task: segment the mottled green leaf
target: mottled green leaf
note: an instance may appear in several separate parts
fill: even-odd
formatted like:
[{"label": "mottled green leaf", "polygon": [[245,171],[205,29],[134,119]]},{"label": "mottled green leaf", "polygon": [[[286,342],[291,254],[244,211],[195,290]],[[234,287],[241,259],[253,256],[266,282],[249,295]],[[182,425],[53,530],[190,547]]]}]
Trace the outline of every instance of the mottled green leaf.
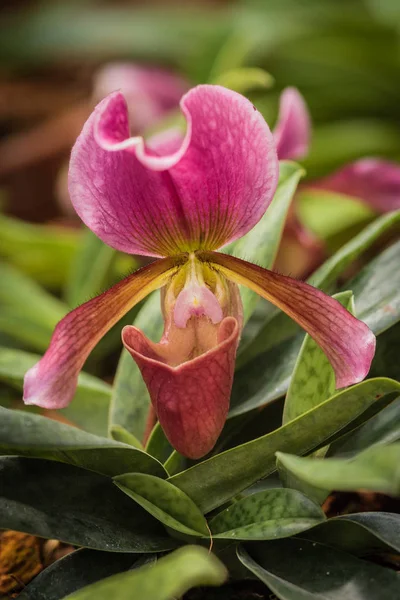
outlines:
[{"label": "mottled green leaf", "polygon": [[290,538],[270,542],[253,544],[245,548],[239,547],[238,558],[253,574],[263,581],[280,600],[352,600],[356,598],[364,600],[391,600],[397,597],[400,591],[400,578],[395,572],[360,559],[321,543],[313,542],[304,539]]},{"label": "mottled green leaf", "polygon": [[[305,337],[296,362],[285,401],[283,416],[283,423],[286,423],[321,403],[327,398],[333,395],[335,388],[335,374],[333,368],[325,354],[315,341],[307,334]],[[351,291],[346,291],[333,296],[348,310],[354,315],[354,299]]]},{"label": "mottled green leaf", "polygon": [[100,293],[108,286],[110,273],[116,254],[116,250],[107,245],[103,242],[90,230],[86,230],[79,250],[72,265],[66,287],[65,296],[69,306],[73,308],[88,300],[94,296]]},{"label": "mottled green leaf", "polygon": [[277,458],[284,466],[288,470],[309,484],[320,488],[347,491],[353,491],[364,489],[394,495],[400,495],[400,443],[395,443],[388,445],[380,445],[369,448],[353,458],[330,458],[322,459],[301,457],[281,452],[276,453]]},{"label": "mottled green leaf", "polygon": [[169,482],[153,476],[136,473],[127,473],[114,478],[114,481],[119,488],[165,525],[188,535],[209,536],[209,531],[204,516],[194,503],[186,494]]},{"label": "mottled green leaf", "polygon": [[69,596],[66,600],[103,600],[133,598],[151,600],[169,600],[180,597],[191,587],[208,585],[219,586],[226,580],[228,574],[223,564],[213,555],[204,548],[197,546],[186,546],[162,558],[155,564],[107,578],[83,589]]},{"label": "mottled green leaf", "polygon": [[320,522],[325,520],[325,516],[322,510],[309,499],[296,490],[277,488],[252,494],[234,503],[215,516],[209,523],[213,538],[245,540],[259,540],[274,539],[291,536],[315,525]]},{"label": "mottled green leaf", "polygon": [[39,458],[44,458],[60,462],[69,463],[104,474],[112,476],[128,472],[132,470],[151,473],[160,477],[165,477],[165,471],[158,461],[144,452],[131,446],[109,439],[96,436],[41,416],[19,411],[5,409],[0,407],[0,455],[16,455]]},{"label": "mottled green leaf", "polygon": [[[244,258],[248,261],[255,262],[265,268],[271,268],[277,253],[283,230],[288,210],[300,179],[304,175],[304,171],[297,163],[281,161],[279,183],[274,197],[266,213],[253,229],[229,247],[229,253]],[[258,303],[259,296],[249,289],[242,287],[241,292],[245,321],[249,318]]]},{"label": "mottled green leaf", "polygon": [[57,539],[71,544],[100,550],[116,552],[156,552],[171,549],[176,545],[158,522],[140,507],[134,504],[121,492],[113,484],[110,478],[71,465],[56,463],[51,461],[14,457],[0,457],[0,528],[11,529],[50,539]]},{"label": "mottled green leaf", "polygon": [[[78,379],[78,386],[72,402],[65,408],[60,410],[61,414],[79,427],[90,433],[103,436],[107,436],[107,424],[111,392],[111,386],[96,377],[82,372]],[[24,374],[42,358],[38,355],[8,348],[0,347],[0,380],[22,392]],[[26,410],[33,410],[33,407],[25,407]]]},{"label": "mottled green leaf", "polygon": [[400,552],[400,515],[386,512],[364,512],[339,516],[328,520],[312,529],[299,535],[300,537],[327,544],[334,547],[359,556],[367,556],[384,552]]},{"label": "mottled green leaf", "polygon": [[[139,440],[143,440],[147,422],[150,400],[148,392],[139,369],[129,353],[124,349],[121,354],[114,382],[110,412],[110,425],[120,425],[135,435]],[[158,292],[151,295],[143,305],[133,323],[151,339],[157,341],[161,338],[163,327],[163,322],[160,305],[160,296]]]},{"label": "mottled green leaf", "polygon": [[332,441],[348,426],[369,409],[380,410],[389,402],[383,395],[400,391],[400,383],[387,379],[381,378],[366,381],[338,393],[318,406],[276,430],[268,434],[197,464],[189,469],[172,477],[170,481],[189,495],[203,512],[207,512],[222,504],[260,479],[265,477],[276,469],[275,454],[278,450],[300,454],[306,454]]}]

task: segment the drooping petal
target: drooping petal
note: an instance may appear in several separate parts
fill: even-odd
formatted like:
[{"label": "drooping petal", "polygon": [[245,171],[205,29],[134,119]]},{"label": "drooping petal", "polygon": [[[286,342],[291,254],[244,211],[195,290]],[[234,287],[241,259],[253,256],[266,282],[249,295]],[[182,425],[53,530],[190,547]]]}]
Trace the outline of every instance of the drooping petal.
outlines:
[{"label": "drooping petal", "polygon": [[[177,358],[178,366],[172,366],[165,361],[172,358],[169,351],[163,349],[163,343],[155,344],[149,341],[140,330],[130,326],[123,328],[123,343],[138,365],[148,388],[153,405],[161,425],[172,446],[180,453],[192,459],[200,458],[212,449],[225,423],[229,408],[230,395],[233,377],[235,358],[239,335],[239,325],[235,318],[227,317],[221,323],[216,331],[216,339],[208,340],[212,347],[193,359],[180,363],[181,358]],[[184,348],[192,332],[177,328],[175,332],[179,337],[176,349],[184,355]],[[194,318],[187,326],[193,325]]]},{"label": "drooping petal", "polygon": [[285,89],[281,95],[278,122],[273,132],[277,149],[279,160],[290,159],[294,160],[303,158],[308,154],[311,134],[311,122],[307,107],[303,98],[296,88],[289,87]]},{"label": "drooping petal", "polygon": [[72,400],[76,387],[78,375],[87,357],[96,344],[115,323],[131,308],[152,291],[162,286],[177,269],[178,260],[167,258],[142,268],[107,291],[78,307],[61,320],[55,328],[49,348],[41,360],[26,373],[24,385],[24,402],[50,409],[63,408]]},{"label": "drooping petal", "polygon": [[371,158],[365,158],[344,166],[333,174],[311,183],[311,187],[335,192],[362,200],[378,212],[383,213],[399,209],[400,205],[400,165],[386,160]]},{"label": "drooping petal", "polygon": [[191,90],[181,99],[181,108],[187,120],[187,131],[181,145],[165,155],[165,146],[146,148],[142,138],[130,137],[126,102],[120,93],[112,94],[97,107],[87,122],[72,152],[69,187],[72,201],[77,212],[84,222],[106,243],[125,252],[158,256],[170,255],[181,251],[217,248],[246,233],[258,222],[272,199],[277,184],[278,164],[273,138],[264,120],[248,100],[234,92],[218,86],[202,85]]},{"label": "drooping petal", "polygon": [[231,280],[248,287],[277,306],[285,312],[311,335],[328,357],[335,371],[337,389],[362,381],[368,373],[375,349],[375,337],[366,324],[352,316],[340,303],[317,289],[303,282],[275,273],[234,257],[219,253],[198,253],[198,258],[212,264]]},{"label": "drooping petal", "polygon": [[166,70],[129,63],[107,63],[95,73],[93,95],[98,102],[114,91],[120,90],[126,98],[132,130],[139,132],[152,125],[163,116],[166,112],[177,109],[180,99],[188,87],[187,83],[179,76]]}]

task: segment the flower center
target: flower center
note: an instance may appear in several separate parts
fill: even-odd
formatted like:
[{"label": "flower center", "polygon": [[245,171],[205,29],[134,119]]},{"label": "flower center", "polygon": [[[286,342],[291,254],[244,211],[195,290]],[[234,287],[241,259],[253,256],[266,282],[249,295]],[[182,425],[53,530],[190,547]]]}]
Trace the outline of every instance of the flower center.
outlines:
[{"label": "flower center", "polygon": [[173,311],[173,318],[176,326],[180,328],[185,328],[189,319],[193,316],[205,316],[209,318],[213,324],[219,323],[223,318],[223,311],[219,301],[215,295],[205,283],[202,265],[195,259],[194,254],[189,257],[186,273],[186,279],[183,288],[177,296]]}]

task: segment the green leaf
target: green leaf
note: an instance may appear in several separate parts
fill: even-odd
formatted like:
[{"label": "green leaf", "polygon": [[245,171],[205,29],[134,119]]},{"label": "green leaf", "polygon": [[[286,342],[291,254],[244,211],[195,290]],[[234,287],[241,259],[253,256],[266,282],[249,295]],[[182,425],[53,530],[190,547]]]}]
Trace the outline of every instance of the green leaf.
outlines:
[{"label": "green leaf", "polygon": [[[307,334],[305,337],[297,359],[285,401],[283,416],[283,423],[290,421],[323,402],[327,398],[334,394],[335,390],[335,374],[333,368],[325,354],[313,339]],[[351,291],[346,291],[333,296],[348,310],[354,315],[354,299]]]},{"label": "green leaf", "polygon": [[246,94],[250,91],[257,89],[266,89],[273,86],[274,80],[272,76],[263,69],[256,67],[241,67],[225,71],[215,78],[212,83],[223,86],[242,94]]},{"label": "green leaf", "polygon": [[301,222],[314,233],[320,239],[327,241],[329,246],[330,239],[336,237],[345,230],[354,225],[363,224],[367,221],[375,218],[375,212],[364,202],[359,199],[338,194],[323,190],[316,190],[312,188],[306,189],[299,194],[296,206]]},{"label": "green leaf", "polygon": [[167,526],[188,535],[209,536],[209,530],[204,516],[194,503],[186,494],[169,482],[153,476],[136,473],[127,473],[114,478],[114,481],[119,488],[162,523]]},{"label": "green leaf", "polygon": [[145,566],[139,569],[110,577],[85,588],[69,596],[66,600],[103,600],[133,598],[149,600],[167,600],[180,597],[189,589],[196,586],[211,585],[215,586],[222,585],[227,578],[228,574],[223,564],[213,555],[203,548],[198,546],[186,546],[162,558],[153,566]]},{"label": "green leaf", "polygon": [[345,286],[353,291],[356,300],[356,310],[358,318],[366,322],[376,335],[386,330],[400,320],[400,271],[398,267],[400,260],[400,240],[385,250],[367,265],[352,279]]},{"label": "green leaf", "polygon": [[[124,349],[121,354],[114,382],[110,411],[110,425],[120,425],[136,436],[139,440],[143,439],[145,433],[150,402],[149,395],[139,369],[129,353]],[[160,306],[160,297],[158,292],[151,295],[144,303],[133,323],[151,339],[157,340],[161,338],[163,327],[163,321]]]},{"label": "green leaf", "polygon": [[80,249],[77,253],[70,272],[66,287],[65,296],[69,306],[73,308],[88,300],[102,291],[108,286],[110,273],[116,254],[116,250],[105,244],[90,230],[86,230],[82,242]]},{"label": "green leaf", "polygon": [[342,491],[353,491],[364,489],[391,495],[400,495],[400,442],[385,446],[375,446],[364,451],[353,458],[348,459],[332,458],[323,459],[299,457],[281,452],[276,453],[277,458],[284,466],[288,470],[307,483],[320,488]]},{"label": "green leaf", "polygon": [[310,540],[328,544],[334,547],[359,556],[367,556],[384,552],[400,552],[400,515],[386,512],[366,512],[339,516],[330,519],[299,536]]},{"label": "green leaf", "polygon": [[374,242],[380,238],[383,234],[392,229],[399,226],[400,222],[400,209],[383,215],[377,218],[357,235],[343,246],[314,272],[309,279],[309,283],[327,292],[329,291],[332,285],[341,273],[364,252],[370,248]]},{"label": "green leaf", "polygon": [[[341,248],[312,274],[308,281],[312,285],[319,288],[328,293],[332,291],[333,285],[342,272],[375,242],[380,236],[400,223],[400,211],[396,211],[381,216],[365,228],[356,236]],[[281,311],[271,306],[266,321],[246,346],[240,345],[237,364],[241,367],[252,358],[283,341],[300,329]],[[355,291],[350,284],[346,284],[346,288]]]},{"label": "green leaf", "polygon": [[173,449],[171,445],[166,437],[164,432],[158,420],[149,437],[148,441],[146,445],[146,451],[153,456],[158,460],[164,464],[170,456],[173,451]]},{"label": "green leaf", "polygon": [[2,283],[0,287],[0,305],[1,309],[0,322],[0,332],[4,333],[21,342],[26,343],[34,349],[40,351],[47,348],[53,330],[58,321],[67,313],[68,309],[61,301],[52,296],[26,275],[9,265],[0,263],[0,279]]},{"label": "green leaf", "polygon": [[111,552],[156,552],[170,549],[177,545],[167,536],[162,526],[140,507],[134,504],[116,488],[109,478],[71,465],[61,464],[49,461],[16,457],[1,457],[0,462],[0,528],[11,529],[50,539],[58,539],[67,543]]},{"label": "green leaf", "polygon": [[[229,253],[233,254],[238,257],[242,257],[251,262],[255,262],[265,268],[271,268],[277,253],[283,230],[288,210],[300,179],[304,175],[304,171],[297,163],[281,161],[279,181],[275,195],[266,213],[252,230],[229,247]],[[241,292],[245,321],[250,317],[258,302],[259,296],[247,288],[242,288]]]},{"label": "green leaf", "polygon": [[39,458],[44,458],[60,462],[72,464],[107,475],[112,476],[128,472],[132,470],[149,473],[165,478],[165,471],[161,464],[152,457],[144,452],[131,446],[105,438],[99,437],[41,416],[19,411],[5,409],[0,407],[0,455],[16,455]]},{"label": "green leaf", "polygon": [[255,493],[240,500],[229,506],[212,519],[209,523],[213,538],[245,540],[270,540],[290,536],[312,527],[318,523],[325,520],[325,516],[322,510],[304,495],[294,490],[278,488]]},{"label": "green leaf", "polygon": [[137,558],[131,553],[120,553],[104,552],[88,549],[79,549],[58,560],[46,568],[29,583],[19,594],[19,600],[59,600],[83,587],[91,584],[103,578],[128,570],[142,562],[141,557]]},{"label": "green leaf", "polygon": [[[62,414],[79,427],[90,433],[103,436],[107,436],[107,424],[111,391],[111,387],[100,379],[85,373],[80,373],[78,380],[78,386],[73,401],[66,408],[59,410]],[[11,385],[19,391],[23,390],[23,379],[26,372],[38,362],[41,357],[38,355],[8,348],[0,347],[0,380]],[[24,409],[31,409],[34,407],[27,407]]]},{"label": "green leaf", "polygon": [[133,447],[143,450],[143,445],[129,432],[121,426],[115,425],[110,429],[110,434],[111,438],[117,441],[122,443],[131,445]]},{"label": "green leaf", "polygon": [[[277,469],[279,476],[279,478],[284,488],[297,490],[319,505],[322,505],[329,494],[330,490],[318,488],[309,484],[286,469],[280,461],[277,461]],[[325,449],[323,448],[319,450],[325,453]]]},{"label": "green leaf", "polygon": [[370,371],[370,376],[378,376],[383,373],[387,376],[395,379],[400,380],[400,364],[398,359],[400,348],[400,321],[382,333],[377,340],[377,345],[375,354]]},{"label": "green leaf", "polygon": [[357,598],[364,600],[392,600],[398,596],[400,589],[400,578],[395,572],[337,550],[327,545],[302,539],[292,538],[262,543],[253,544],[246,549],[239,547],[237,554],[240,561],[255,575],[265,583],[280,600],[348,600]]},{"label": "green leaf", "polygon": [[80,230],[58,226],[33,224],[8,216],[0,215],[0,255],[14,266],[39,283],[53,289],[58,289],[64,284],[79,244],[81,236]]},{"label": "green leaf", "polygon": [[399,419],[400,409],[400,398],[398,398],[369,420],[356,430],[342,437],[331,445],[327,456],[351,456],[375,444],[389,444],[400,440],[400,423]]},{"label": "green leaf", "polygon": [[276,467],[275,454],[278,450],[301,454],[306,454],[332,441],[348,426],[369,409],[377,411],[387,404],[388,400],[382,395],[400,391],[400,382],[382,378],[366,381],[338,393],[323,403],[273,432],[204,461],[173,477],[169,480],[189,495],[203,512],[207,512],[222,504],[250,485],[274,471]]}]

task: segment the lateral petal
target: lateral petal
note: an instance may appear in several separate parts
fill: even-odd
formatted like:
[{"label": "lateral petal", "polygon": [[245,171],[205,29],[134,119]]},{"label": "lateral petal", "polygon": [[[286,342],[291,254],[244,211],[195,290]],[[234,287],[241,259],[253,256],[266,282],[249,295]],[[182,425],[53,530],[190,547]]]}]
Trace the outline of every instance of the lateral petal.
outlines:
[{"label": "lateral petal", "polygon": [[49,409],[63,408],[71,401],[76,389],[78,375],[86,359],[93,348],[111,327],[131,308],[152,291],[164,285],[177,269],[180,259],[166,258],[155,262],[137,271],[102,294],[81,305],[63,318],[55,328],[49,347],[42,359],[26,373],[24,384],[24,403],[33,404]]},{"label": "lateral petal", "polygon": [[302,327],[320,346],[330,361],[335,372],[337,389],[362,381],[368,373],[375,350],[375,337],[366,324],[354,317],[337,301],[310,285],[262,268],[232,256],[211,252],[198,253],[199,259],[209,263],[233,281],[248,287],[280,308]]}]

